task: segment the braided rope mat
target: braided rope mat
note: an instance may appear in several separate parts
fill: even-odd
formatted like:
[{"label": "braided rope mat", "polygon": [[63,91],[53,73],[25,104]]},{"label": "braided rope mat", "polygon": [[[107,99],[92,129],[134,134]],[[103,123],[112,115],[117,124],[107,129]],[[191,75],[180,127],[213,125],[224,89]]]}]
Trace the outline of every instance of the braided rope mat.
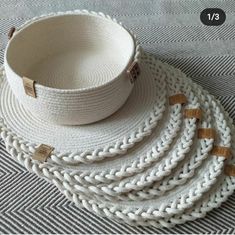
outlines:
[{"label": "braided rope mat", "polygon": [[[27,148],[22,147],[20,138],[10,130],[2,118],[0,126],[1,135],[4,140],[9,153],[29,170],[55,184],[67,197],[78,205],[94,211],[102,216],[107,216],[113,219],[133,225],[148,225],[170,227],[176,224],[204,216],[206,212],[220,205],[234,189],[235,179],[223,176],[224,157],[213,156],[209,153],[212,148],[213,144],[229,147],[231,146],[231,135],[235,139],[233,126],[227,115],[217,101],[200,87],[196,85],[180,71],[160,62],[155,60],[151,55],[143,54],[143,63],[153,69],[159,67],[164,74],[168,91],[178,83],[180,90],[188,99],[188,104],[184,108],[202,108],[203,116],[199,123],[196,118],[185,118],[183,122],[179,122],[180,126],[171,136],[174,143],[168,145],[166,150],[159,155],[156,162],[148,160],[150,162],[147,166],[136,165],[138,170],[132,170],[127,167],[126,171],[131,173],[116,175],[112,177],[107,177],[108,181],[104,181],[106,171],[97,171],[101,174],[91,174],[93,168],[102,168],[105,161],[78,166],[56,164],[51,161],[47,163],[40,163],[31,159],[32,151]],[[197,140],[197,128],[216,128],[217,136],[216,140],[210,139]],[[153,151],[157,152],[151,139],[155,137],[153,132],[149,137],[142,140],[147,147]],[[1,95],[8,89],[4,77],[4,73],[2,70],[2,78]],[[113,164],[114,173],[116,164],[111,163],[118,160],[114,158],[109,164]],[[136,147],[135,156],[143,150]],[[182,112],[182,105],[174,105]],[[147,159],[154,159],[154,155],[147,155]],[[121,163],[125,155],[120,157]],[[91,177],[86,177],[89,171]],[[183,119],[182,114],[177,117]],[[95,181],[90,180],[93,176]]]}]

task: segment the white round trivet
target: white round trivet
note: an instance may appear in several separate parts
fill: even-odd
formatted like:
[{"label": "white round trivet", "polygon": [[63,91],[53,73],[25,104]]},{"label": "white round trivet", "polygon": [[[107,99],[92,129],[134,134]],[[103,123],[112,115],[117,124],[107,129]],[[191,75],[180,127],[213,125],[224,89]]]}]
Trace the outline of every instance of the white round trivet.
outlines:
[{"label": "white round trivet", "polygon": [[[4,88],[1,96],[5,96],[5,100],[1,99],[1,115],[4,119],[6,124],[10,129],[14,130],[15,134],[21,137],[19,144],[15,139],[15,144],[27,151],[34,152],[36,147],[42,143],[50,145],[56,148],[50,161],[60,164],[67,164],[88,163],[104,159],[106,157],[111,157],[126,153],[127,149],[132,148],[136,143],[141,141],[144,137],[150,135],[153,129],[161,118],[166,107],[166,87],[164,79],[164,75],[159,68],[153,72],[146,66],[141,63],[140,65],[142,72],[139,78],[136,82],[131,95],[125,105],[117,112],[105,120],[93,124],[82,126],[64,126],[48,123],[35,117],[21,106],[15,98],[6,82],[3,85]],[[13,104],[9,107],[8,102]],[[37,135],[35,135],[35,128],[37,131]]]}]

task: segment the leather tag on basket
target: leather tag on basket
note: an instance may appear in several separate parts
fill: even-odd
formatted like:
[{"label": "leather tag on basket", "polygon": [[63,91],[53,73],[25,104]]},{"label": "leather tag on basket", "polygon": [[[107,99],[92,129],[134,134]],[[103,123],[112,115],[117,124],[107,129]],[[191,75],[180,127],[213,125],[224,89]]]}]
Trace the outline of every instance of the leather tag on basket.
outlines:
[{"label": "leather tag on basket", "polygon": [[135,79],[136,80],[140,73],[140,68],[137,62],[134,61],[130,66],[127,71],[127,73],[130,79],[131,83],[134,83]]},{"label": "leather tag on basket", "polygon": [[201,119],[202,115],[202,110],[198,108],[199,109],[186,109],[184,110],[184,114],[185,118],[195,118],[199,120]]},{"label": "leather tag on basket", "polygon": [[170,105],[181,104],[186,104],[187,102],[187,97],[183,94],[175,94],[177,95],[170,96],[169,99],[169,103]]},{"label": "leather tag on basket", "polygon": [[214,129],[212,128],[202,128],[198,129],[198,138],[201,139],[205,139],[203,138],[208,139],[215,139],[216,135],[216,133]]},{"label": "leather tag on basket", "polygon": [[54,149],[53,147],[43,144],[41,144],[36,150],[34,154],[33,155],[32,159],[37,160],[43,162],[45,162],[46,161],[48,157],[50,157],[51,154]]},{"label": "leather tag on basket", "polygon": [[23,77],[23,84],[25,91],[25,93],[29,96],[36,98],[35,85],[35,81],[30,79],[26,77]]},{"label": "leather tag on basket", "polygon": [[8,33],[8,39],[11,39],[16,29],[15,27],[11,27],[11,28]]},{"label": "leather tag on basket", "polygon": [[231,149],[229,147],[219,146],[214,146],[211,152],[212,155],[221,156],[226,157],[224,158],[229,158],[231,155]]},{"label": "leather tag on basket", "polygon": [[233,165],[227,164],[229,165],[225,165],[224,169],[224,173],[229,176],[235,176],[235,165]]}]

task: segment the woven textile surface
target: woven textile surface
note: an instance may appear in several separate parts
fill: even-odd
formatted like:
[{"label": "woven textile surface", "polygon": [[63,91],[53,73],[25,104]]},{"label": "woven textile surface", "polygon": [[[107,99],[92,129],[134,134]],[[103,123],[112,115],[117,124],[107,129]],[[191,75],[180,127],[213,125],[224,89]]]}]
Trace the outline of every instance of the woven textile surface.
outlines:
[{"label": "woven textile surface", "polygon": [[[235,99],[234,95],[235,87],[234,71],[235,65],[235,2],[231,0],[206,1],[187,0],[169,0],[147,1],[103,0],[83,1],[69,0],[65,1],[59,0],[43,0],[39,1],[33,0],[1,0],[0,5],[0,63],[3,63],[4,50],[7,42],[7,33],[11,26],[17,27],[32,17],[46,13],[79,9],[85,9],[103,12],[117,18],[136,34],[143,48],[158,58],[179,68],[194,80],[220,99],[225,108],[229,112],[231,117],[235,119]],[[170,229],[162,229],[135,227],[116,223],[108,219],[101,218],[85,210],[78,209],[73,203],[66,200],[64,196],[60,194],[56,188],[43,180],[32,174],[10,158],[1,142],[0,149],[0,233],[106,233],[207,233],[233,233],[235,225],[235,193],[230,197],[228,201],[219,208],[212,211],[205,218],[183,224]],[[202,25],[200,21],[200,12],[207,7],[217,7],[223,9],[226,13],[227,18],[223,26],[211,27]]]}]

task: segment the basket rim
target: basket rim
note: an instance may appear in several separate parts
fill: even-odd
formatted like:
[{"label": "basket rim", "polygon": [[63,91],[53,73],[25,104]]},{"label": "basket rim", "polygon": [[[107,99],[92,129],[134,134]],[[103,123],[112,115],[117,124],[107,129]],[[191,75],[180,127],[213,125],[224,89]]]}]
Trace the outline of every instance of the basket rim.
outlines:
[{"label": "basket rim", "polygon": [[118,75],[107,81],[99,85],[93,85],[88,87],[80,88],[72,88],[64,89],[53,87],[46,86],[39,83],[35,80],[35,91],[42,90],[50,92],[63,93],[84,93],[92,91],[96,91],[103,88],[107,87],[123,76],[120,76],[124,73],[133,62],[139,62],[140,58],[141,49],[138,41],[135,34],[121,23],[116,21],[116,19],[104,14],[100,12],[98,13],[93,11],[81,10],[81,11],[78,10],[74,11],[59,12],[51,14],[39,16],[25,22],[24,24],[17,28],[13,36],[9,41],[6,47],[4,54],[4,67],[12,72],[16,76],[21,77],[12,67],[8,61],[7,56],[8,50],[12,43],[16,39],[17,35],[27,28],[39,22],[49,20],[47,19],[62,17],[70,15],[71,16],[85,15],[93,17],[102,18],[105,20],[110,21],[115,25],[120,27],[124,30],[131,36],[133,44],[133,51],[128,62],[124,68],[120,71]]}]

